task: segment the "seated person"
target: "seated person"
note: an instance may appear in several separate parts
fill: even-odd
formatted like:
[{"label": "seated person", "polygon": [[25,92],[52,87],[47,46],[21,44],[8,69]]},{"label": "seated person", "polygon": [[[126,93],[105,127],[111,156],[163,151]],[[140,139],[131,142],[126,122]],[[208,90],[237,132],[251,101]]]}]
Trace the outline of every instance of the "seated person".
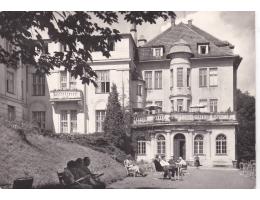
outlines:
[{"label": "seated person", "polygon": [[178,173],[178,169],[176,165],[176,162],[174,158],[171,158],[169,161],[170,166],[169,169],[171,172],[171,177],[174,181],[175,178],[175,174],[177,177]]},{"label": "seated person", "polygon": [[160,163],[161,157],[160,159],[159,155],[156,155],[155,160],[154,158],[154,163],[156,171],[164,171],[163,168]]},{"label": "seated person", "polygon": [[92,186],[87,184],[76,182],[76,180],[72,172],[73,171],[75,171],[75,162],[73,161],[69,161],[66,168],[64,168],[63,179],[66,186],[66,188],[75,189],[89,189],[93,188]]},{"label": "seated person", "polygon": [[185,160],[184,161],[182,157],[179,157],[179,159],[177,163],[177,167],[178,165],[180,170],[180,175],[184,174],[182,173],[184,169],[187,169],[187,164]]},{"label": "seated person", "polygon": [[124,159],[124,164],[127,169],[129,170],[133,170],[136,174],[140,174],[142,176],[146,176],[146,175],[143,169],[141,168],[133,162],[130,158],[130,157],[129,155],[125,161]]},{"label": "seated person", "polygon": [[[89,157],[84,157],[82,166],[81,167],[82,171],[86,174],[84,175],[90,177],[87,180],[89,184],[93,186],[93,188],[99,189],[103,189],[107,187],[106,186],[105,183],[100,180],[99,179],[96,174],[91,173],[91,172],[88,167],[89,167],[90,163],[91,162]],[[102,175],[104,174],[101,174],[98,176]]]},{"label": "seated person", "polygon": [[164,177],[165,179],[168,175],[169,178],[171,178],[170,165],[165,159],[165,156],[163,156],[160,162],[160,165],[163,167],[164,171]]},{"label": "seated person", "polygon": [[194,165],[198,168],[200,165],[199,156],[197,154],[194,158]]}]

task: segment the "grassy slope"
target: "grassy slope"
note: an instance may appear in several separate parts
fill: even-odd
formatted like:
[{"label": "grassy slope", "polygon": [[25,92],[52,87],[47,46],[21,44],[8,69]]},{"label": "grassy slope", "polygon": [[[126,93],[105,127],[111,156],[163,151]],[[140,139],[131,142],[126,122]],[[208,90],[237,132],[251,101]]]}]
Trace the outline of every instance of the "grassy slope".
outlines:
[{"label": "grassy slope", "polygon": [[40,135],[27,134],[26,136],[27,142],[15,131],[0,125],[0,184],[8,183],[12,183],[15,178],[22,177],[26,175],[33,176],[34,178],[34,186],[37,186],[47,184],[53,184],[58,183],[58,180],[56,172],[63,170],[67,162],[67,161],[81,157],[89,156],[91,159],[91,163],[90,167],[92,171],[103,172],[106,174],[101,178],[107,183],[111,182],[117,179],[123,178],[126,174],[124,167],[114,160],[107,154],[95,151],[89,148],[55,139],[44,137]]}]

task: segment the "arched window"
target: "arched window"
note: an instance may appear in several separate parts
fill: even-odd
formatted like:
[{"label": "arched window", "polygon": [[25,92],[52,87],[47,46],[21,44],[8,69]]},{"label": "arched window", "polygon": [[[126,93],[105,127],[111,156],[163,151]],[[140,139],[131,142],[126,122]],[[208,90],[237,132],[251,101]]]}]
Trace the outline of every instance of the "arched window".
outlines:
[{"label": "arched window", "polygon": [[157,138],[157,154],[161,155],[165,155],[165,137],[163,135],[159,135]]},{"label": "arched window", "polygon": [[222,134],[221,134],[217,136],[216,139],[216,154],[225,154],[227,153],[226,144],[227,140],[226,142],[226,136]]},{"label": "arched window", "polygon": [[203,136],[201,135],[196,135],[194,139],[194,155],[199,154],[203,154]]}]

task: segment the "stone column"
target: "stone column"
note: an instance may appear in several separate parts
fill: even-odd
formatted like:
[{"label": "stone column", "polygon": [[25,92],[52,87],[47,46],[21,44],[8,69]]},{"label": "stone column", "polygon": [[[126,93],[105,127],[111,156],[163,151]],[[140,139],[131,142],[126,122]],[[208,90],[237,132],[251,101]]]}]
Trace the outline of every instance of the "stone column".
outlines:
[{"label": "stone column", "polygon": [[210,131],[209,130],[207,135],[208,137],[208,149],[207,156],[208,160],[211,160],[212,155],[211,154],[211,138],[212,132]]},{"label": "stone column", "polygon": [[171,149],[172,147],[172,152],[171,152],[174,157],[175,152],[174,151],[175,146],[174,148],[174,138],[175,134],[176,133],[172,132],[172,145]]},{"label": "stone column", "polygon": [[193,156],[193,141],[194,129],[188,129],[187,139],[186,150],[186,160],[190,160]]},{"label": "stone column", "polygon": [[166,160],[169,160],[171,157],[171,142],[170,131],[167,130],[166,133]]},{"label": "stone column", "polygon": [[150,151],[150,158],[154,158],[156,154],[156,143],[155,136],[153,135],[151,135]]}]

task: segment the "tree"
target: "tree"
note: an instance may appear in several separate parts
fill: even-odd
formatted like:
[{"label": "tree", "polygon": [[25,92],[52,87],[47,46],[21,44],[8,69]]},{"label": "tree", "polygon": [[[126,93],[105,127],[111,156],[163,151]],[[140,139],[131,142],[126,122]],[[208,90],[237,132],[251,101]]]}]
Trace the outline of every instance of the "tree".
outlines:
[{"label": "tree", "polygon": [[108,100],[106,112],[106,116],[104,122],[104,130],[106,138],[108,138],[110,142],[111,142],[117,147],[121,149],[123,149],[124,143],[124,139],[126,134],[125,131],[125,125],[124,114],[119,101],[118,96],[117,88],[115,84],[113,84],[111,90],[112,88],[112,90],[109,95]]},{"label": "tree", "polygon": [[[165,20],[169,17],[175,17],[175,13],[170,11],[169,12],[157,11],[153,12],[127,11],[113,12],[109,11],[95,12],[64,12],[42,11],[29,12],[21,11],[15,12],[0,12],[0,36],[6,39],[12,47],[10,52],[0,45],[0,62],[9,65],[16,66],[17,61],[21,60],[23,64],[28,64],[36,67],[38,72],[49,74],[52,68],[63,66],[76,78],[79,76],[83,83],[95,83],[96,74],[89,65],[92,60],[91,53],[96,50],[101,51],[105,57],[110,57],[110,52],[109,45],[111,41],[119,41],[121,37],[118,30],[111,28],[111,25],[118,23],[118,16],[123,15],[125,21],[139,25],[145,22],[152,23],[156,23],[156,19],[161,17]],[[45,47],[45,42],[43,39],[43,34],[47,34],[51,42],[58,42],[65,47],[63,52],[57,52],[51,53],[44,51]],[[97,19],[101,21],[104,25],[99,25],[102,23],[96,23]]]},{"label": "tree", "polygon": [[237,142],[237,152],[238,158],[239,160],[244,159],[248,160],[255,159],[255,99],[252,95],[251,97],[248,92],[243,93],[239,90],[237,90],[237,119],[239,123],[238,127]]}]

